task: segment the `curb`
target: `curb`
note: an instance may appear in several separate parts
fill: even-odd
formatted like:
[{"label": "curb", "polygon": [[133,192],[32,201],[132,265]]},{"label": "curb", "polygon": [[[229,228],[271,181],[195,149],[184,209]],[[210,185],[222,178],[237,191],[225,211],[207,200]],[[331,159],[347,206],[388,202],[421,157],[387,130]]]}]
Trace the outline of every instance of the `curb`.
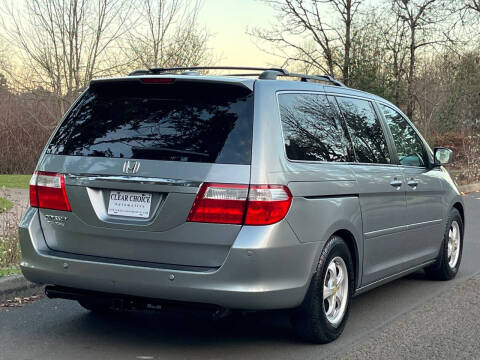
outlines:
[{"label": "curb", "polygon": [[44,290],[44,286],[30,282],[23,277],[23,275],[12,275],[10,276],[0,277],[0,303],[4,302],[10,299],[13,299],[17,297],[28,297],[34,295],[43,294]]},{"label": "curb", "polygon": [[468,193],[480,191],[480,183],[471,183],[473,184],[462,185],[458,187],[460,191],[464,193]]}]

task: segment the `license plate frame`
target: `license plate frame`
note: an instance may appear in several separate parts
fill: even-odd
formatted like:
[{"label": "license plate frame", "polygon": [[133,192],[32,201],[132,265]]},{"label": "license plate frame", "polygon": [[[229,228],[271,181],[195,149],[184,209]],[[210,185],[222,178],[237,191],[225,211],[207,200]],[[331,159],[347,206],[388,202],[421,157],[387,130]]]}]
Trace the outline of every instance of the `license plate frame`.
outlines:
[{"label": "license plate frame", "polygon": [[151,207],[153,195],[152,193],[144,192],[137,192],[117,190],[111,190],[109,193],[109,197],[107,213],[109,216],[120,217],[124,217],[146,219],[150,217]]}]

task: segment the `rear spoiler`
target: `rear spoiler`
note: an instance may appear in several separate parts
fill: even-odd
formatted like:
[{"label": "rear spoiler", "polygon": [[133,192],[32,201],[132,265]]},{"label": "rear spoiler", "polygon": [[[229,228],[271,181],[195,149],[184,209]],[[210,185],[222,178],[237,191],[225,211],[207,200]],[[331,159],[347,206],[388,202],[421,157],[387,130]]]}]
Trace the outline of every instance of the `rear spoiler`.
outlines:
[{"label": "rear spoiler", "polygon": [[245,79],[222,76],[204,76],[200,77],[195,75],[137,75],[133,76],[114,78],[101,78],[90,80],[90,86],[95,86],[96,84],[100,84],[124,82],[132,82],[141,83],[143,79],[149,78],[150,79],[174,79],[173,83],[185,82],[200,83],[211,83],[239,86],[244,87],[252,91],[254,86],[255,79]]}]

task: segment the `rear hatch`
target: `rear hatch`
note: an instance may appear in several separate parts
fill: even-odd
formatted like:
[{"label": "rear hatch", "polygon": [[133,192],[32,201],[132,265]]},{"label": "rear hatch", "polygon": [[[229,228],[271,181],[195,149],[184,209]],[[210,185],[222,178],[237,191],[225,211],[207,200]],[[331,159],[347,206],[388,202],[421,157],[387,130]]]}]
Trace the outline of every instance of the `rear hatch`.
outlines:
[{"label": "rear hatch", "polygon": [[41,172],[62,174],[71,211],[40,208],[41,223],[48,247],[52,250],[74,254],[130,261],[193,267],[219,267],[224,261],[242,225],[200,223],[186,222],[200,185],[204,182],[212,182],[249,184],[253,119],[253,94],[251,88],[240,82],[203,81],[187,78],[149,77],[94,81],[67,115],[49,143],[37,169]]}]

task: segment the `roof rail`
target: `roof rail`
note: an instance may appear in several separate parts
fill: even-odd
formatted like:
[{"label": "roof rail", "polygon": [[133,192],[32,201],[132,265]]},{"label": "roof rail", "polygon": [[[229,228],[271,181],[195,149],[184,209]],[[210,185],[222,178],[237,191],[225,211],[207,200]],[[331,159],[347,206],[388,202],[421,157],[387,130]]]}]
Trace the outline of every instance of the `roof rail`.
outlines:
[{"label": "roof rail", "polygon": [[[322,81],[331,83],[336,86],[345,87],[346,87],[342,82],[333,78],[332,76],[328,75],[312,75],[293,73],[288,73],[287,75],[281,74],[276,74],[276,76],[284,76],[300,78],[302,82],[308,82],[312,80]],[[276,77],[272,79],[276,79]]]},{"label": "roof rail", "polygon": [[285,70],[281,69],[280,68],[281,71],[278,70],[280,69],[269,69],[264,71],[259,75],[259,79],[270,80],[274,80],[278,77],[276,76],[290,76],[289,72]]},{"label": "roof rail", "polygon": [[152,74],[156,74],[170,72],[185,71],[189,70],[193,71],[204,70],[239,70],[258,71],[275,70],[280,72],[284,72],[285,70],[278,68],[272,68],[252,67],[248,67],[226,66],[193,66],[191,67],[182,67],[160,68],[151,68],[147,70]]},{"label": "roof rail", "polygon": [[328,82],[336,86],[346,87],[342,82],[341,82],[328,75],[311,75],[294,73],[290,73],[286,70],[281,68],[246,67],[245,67],[229,66],[194,66],[190,67],[181,67],[159,68],[153,68],[137,70],[130,73],[129,76],[144,75],[169,74],[179,72],[183,75],[199,75],[198,70],[236,70],[257,71],[261,71],[261,73],[229,74],[223,76],[257,76],[261,79],[266,80],[276,80],[278,76],[291,77],[299,78],[304,82],[315,80],[319,81]]}]

